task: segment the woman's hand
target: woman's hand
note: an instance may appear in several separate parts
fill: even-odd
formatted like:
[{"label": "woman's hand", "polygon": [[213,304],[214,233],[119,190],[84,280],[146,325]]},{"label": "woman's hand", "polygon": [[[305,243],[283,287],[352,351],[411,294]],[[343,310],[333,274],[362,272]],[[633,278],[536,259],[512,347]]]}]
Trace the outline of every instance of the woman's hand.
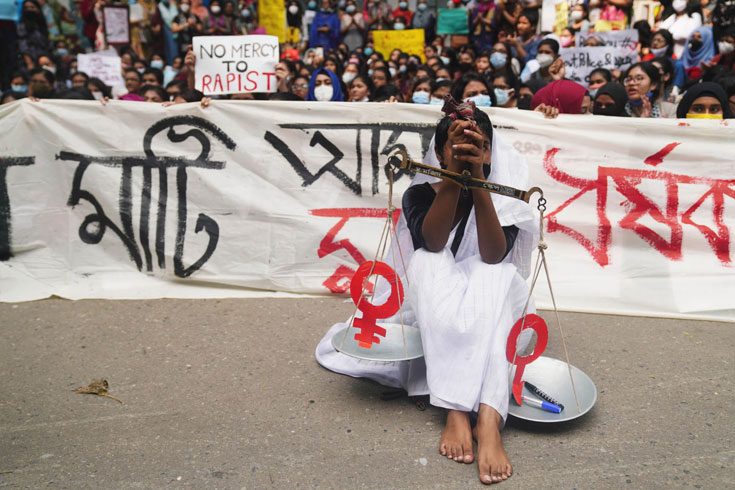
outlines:
[{"label": "woman's hand", "polygon": [[477,178],[485,178],[481,167],[488,162],[489,156],[486,152],[489,148],[488,142],[486,142],[484,136],[476,124],[463,128],[462,133],[465,142],[452,144],[452,149],[455,158],[469,165],[473,176]]},{"label": "woman's hand", "polygon": [[543,113],[545,118],[549,119],[553,119],[558,117],[559,113],[559,109],[542,103],[537,106],[534,111]]},{"label": "woman's hand", "polygon": [[641,94],[641,98],[642,102],[640,118],[650,118],[651,116],[652,105],[649,98],[644,94]]},{"label": "woman's hand", "polygon": [[559,57],[551,64],[548,70],[549,74],[554,81],[560,80],[564,79],[565,75],[565,64],[562,58]]}]

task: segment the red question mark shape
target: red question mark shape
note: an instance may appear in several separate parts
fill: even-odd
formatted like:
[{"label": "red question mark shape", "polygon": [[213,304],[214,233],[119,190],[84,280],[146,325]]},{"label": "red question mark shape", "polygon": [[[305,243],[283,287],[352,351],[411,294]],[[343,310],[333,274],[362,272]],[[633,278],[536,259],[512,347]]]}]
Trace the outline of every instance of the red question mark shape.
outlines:
[{"label": "red question mark shape", "polygon": [[[351,297],[356,306],[362,313],[362,318],[354,318],[353,326],[362,330],[354,336],[360,347],[371,349],[373,343],[380,343],[380,339],[375,334],[385,337],[386,330],[375,323],[377,319],[386,318],[394,314],[399,309],[404,297],[403,287],[400,279],[392,268],[387,263],[367,261],[360,266],[352,278],[350,288]],[[370,274],[380,276],[387,280],[391,287],[391,293],[386,302],[376,306],[363,297],[363,283]]]},{"label": "red question mark shape", "polygon": [[[522,403],[522,391],[523,387],[522,376],[526,365],[529,364],[538,358],[546,348],[548,340],[548,330],[546,322],[539,316],[535,314],[528,314],[517,321],[512,328],[509,335],[506,349],[506,353],[508,361],[515,364],[516,368],[512,389],[515,400],[520,406]],[[517,340],[522,330],[529,328],[535,330],[537,334],[537,340],[533,352],[527,356],[521,356],[517,354]]]}]

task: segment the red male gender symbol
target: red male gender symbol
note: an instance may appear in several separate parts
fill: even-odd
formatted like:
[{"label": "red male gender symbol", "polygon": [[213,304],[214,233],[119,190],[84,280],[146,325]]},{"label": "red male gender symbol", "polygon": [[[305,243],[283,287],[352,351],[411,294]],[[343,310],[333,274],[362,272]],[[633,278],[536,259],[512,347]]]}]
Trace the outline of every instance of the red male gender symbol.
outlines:
[{"label": "red male gender symbol", "polygon": [[[353,326],[362,330],[353,337],[358,341],[359,346],[367,349],[371,348],[373,343],[379,344],[380,340],[375,334],[385,337],[386,330],[376,324],[376,320],[389,317],[398,311],[403,301],[404,293],[400,279],[392,268],[387,263],[367,261],[358,268],[351,281],[350,291],[353,302],[362,313],[362,318],[354,318]],[[371,275],[376,275],[384,278],[390,284],[391,290],[389,298],[382,305],[375,305],[369,302],[363,294],[365,280]]]},{"label": "red male gender symbol", "polygon": [[[548,339],[548,330],[546,322],[539,316],[535,314],[528,314],[517,321],[512,328],[509,335],[506,349],[506,353],[508,361],[516,365],[516,369],[512,389],[515,400],[520,405],[522,405],[522,393],[523,385],[522,376],[526,365],[529,364],[538,358],[546,348]],[[537,340],[533,352],[527,356],[521,356],[517,354],[517,340],[522,330],[529,328],[536,331],[537,335]]]}]

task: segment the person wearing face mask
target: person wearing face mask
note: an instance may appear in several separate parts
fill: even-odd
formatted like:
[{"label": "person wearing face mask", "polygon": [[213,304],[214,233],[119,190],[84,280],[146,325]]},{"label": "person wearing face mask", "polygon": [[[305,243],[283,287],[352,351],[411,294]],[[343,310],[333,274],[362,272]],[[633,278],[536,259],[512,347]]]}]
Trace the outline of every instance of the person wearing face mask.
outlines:
[{"label": "person wearing face mask", "polygon": [[690,0],[689,5],[687,0],[673,0],[672,5],[674,12],[659,25],[659,29],[663,29],[667,30],[671,33],[674,40],[674,54],[678,59],[682,56],[685,45],[689,37],[693,31],[702,25],[702,20],[701,7],[698,0]]},{"label": "person wearing face mask", "polygon": [[624,108],[629,100],[625,88],[618,83],[609,82],[598,88],[596,97],[594,97],[593,114],[598,115],[624,117],[629,117]]},{"label": "person wearing face mask", "polygon": [[546,85],[545,82],[537,80],[530,80],[526,83],[521,84],[519,89],[517,107],[522,110],[531,110],[531,102],[534,94]]},{"label": "person wearing face mask", "polygon": [[543,80],[548,83],[553,81],[562,79],[564,76],[564,62],[559,56],[559,44],[555,39],[547,38],[539,42],[535,60],[528,61],[521,75],[521,81],[525,82],[531,79]]},{"label": "person wearing face mask", "polygon": [[355,59],[354,62],[349,62],[345,68],[342,76],[342,80],[345,84],[347,86],[359,75],[360,71],[359,66],[359,62]]},{"label": "person wearing face mask", "polygon": [[350,52],[358,48],[363,46],[364,42],[365,25],[362,13],[358,11],[356,0],[347,0],[344,12],[340,13],[341,34],[343,37],[343,41],[347,46]]},{"label": "person wearing face mask", "polygon": [[569,27],[563,29],[559,38],[560,43],[560,47],[564,48],[568,48],[573,47],[575,42],[574,33]]},{"label": "person wearing face mask", "polygon": [[694,85],[687,90],[678,105],[676,115],[677,118],[718,119],[732,119],[733,115],[725,92],[722,87],[715,83],[709,82],[702,82]]},{"label": "person wearing face mask", "polygon": [[427,0],[417,0],[416,11],[413,16],[409,26],[413,29],[424,29],[424,39],[427,46],[432,46],[430,44],[435,37],[436,19],[433,10],[428,7]]},{"label": "person wearing face mask", "polygon": [[715,51],[711,28],[703,26],[696,29],[689,37],[683,51],[681,58],[682,65],[689,79],[694,80],[698,79],[702,74],[703,68],[715,56]]},{"label": "person wearing face mask", "polygon": [[687,80],[687,76],[682,63],[674,57],[673,52],[674,43],[673,38],[670,32],[666,30],[658,30],[652,36],[649,55],[645,56],[641,61],[650,61],[655,58],[666,57],[670,60],[674,67],[673,84],[674,87],[672,93],[675,98]]},{"label": "person wearing face mask", "polygon": [[493,77],[493,89],[498,107],[507,108],[516,108],[518,100],[516,96],[519,89],[519,83],[517,78],[513,75],[511,71],[507,71],[502,74],[498,74]]},{"label": "person wearing face mask", "polygon": [[[235,33],[243,35],[247,35],[258,28],[257,5],[255,1],[251,1],[249,2],[240,2],[238,15],[236,16],[235,23]],[[289,25],[289,31],[293,36],[294,32],[290,30],[290,23]],[[287,20],[290,12],[287,9]],[[298,31],[297,34],[301,33],[303,31]]]},{"label": "person wearing face mask", "polygon": [[715,66],[719,65],[724,66],[729,72],[735,72],[735,26],[730,26],[722,32],[717,45],[718,54],[711,59],[710,61],[705,63],[705,68],[710,69]]},{"label": "person wearing face mask", "polygon": [[408,9],[408,4],[407,0],[398,0],[397,7],[392,11],[392,15],[396,22],[398,22],[398,17],[402,18],[403,28],[404,30],[411,23],[414,13]]},{"label": "person wearing face mask", "polygon": [[318,101],[322,102],[331,101],[344,101],[340,81],[336,74],[324,68],[319,68],[313,72],[310,80],[306,100],[309,101]]},{"label": "person wearing face mask", "polygon": [[589,78],[588,89],[593,100],[596,96],[597,90],[605,84],[612,81],[612,74],[609,69],[603,68],[596,68],[590,73]]},{"label": "person wearing face mask", "polygon": [[487,80],[478,74],[470,72],[464,74],[452,85],[451,94],[456,100],[465,102],[472,100],[477,107],[497,107],[497,101],[493,89],[488,84]]},{"label": "person wearing face mask", "polygon": [[629,99],[625,106],[627,114],[632,117],[653,118],[671,118],[676,116],[676,105],[666,102],[659,102],[659,96],[661,88],[661,78],[659,70],[650,62],[643,62],[632,65],[623,78],[624,86]]},{"label": "person wearing face mask", "polygon": [[576,3],[573,7],[570,13],[570,19],[569,17],[570,26],[575,32],[579,32],[583,34],[588,34],[590,27],[590,23],[588,19],[588,8],[586,3]]},{"label": "person wearing face mask", "polygon": [[196,15],[191,12],[191,0],[179,0],[178,13],[171,25],[171,32],[178,36],[179,54],[185,54],[187,46],[191,44],[194,36],[201,35],[203,31],[203,27],[202,23]]},{"label": "person wearing face mask", "polygon": [[224,13],[219,0],[211,0],[209,6],[209,15],[203,22],[205,35],[225,35],[229,34],[228,29],[228,19]]},{"label": "person wearing face mask", "polygon": [[34,59],[52,50],[52,46],[49,37],[47,25],[39,4],[34,0],[27,0],[23,3],[22,10],[22,17],[16,28],[18,43],[18,51],[22,53],[26,53]]},{"label": "person wearing face mask", "polygon": [[320,7],[313,20],[311,26],[309,40],[309,48],[322,47],[326,50],[336,49],[339,43],[340,27],[340,21],[338,16],[332,6],[330,0],[320,0]]},{"label": "person wearing face mask", "polygon": [[[294,45],[298,45],[302,38],[302,33],[301,29],[303,24],[303,17],[304,13],[300,2],[296,0],[290,0],[286,2],[286,15],[287,29],[285,42]],[[251,14],[248,8],[248,16]]]},{"label": "person wearing face mask", "polygon": [[423,104],[427,105],[430,104],[431,95],[431,79],[427,78],[418,78],[413,84],[410,91],[409,98],[410,102],[417,104]]},{"label": "person wearing face mask", "polygon": [[396,16],[393,25],[393,30],[405,30],[407,25],[406,20],[406,19],[401,16]]}]

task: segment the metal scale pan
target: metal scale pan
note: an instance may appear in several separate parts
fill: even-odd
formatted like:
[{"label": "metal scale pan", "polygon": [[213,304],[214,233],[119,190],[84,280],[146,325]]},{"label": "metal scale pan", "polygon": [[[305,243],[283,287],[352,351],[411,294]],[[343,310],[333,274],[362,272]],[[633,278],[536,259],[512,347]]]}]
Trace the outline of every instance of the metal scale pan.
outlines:
[{"label": "metal scale pan", "polygon": [[[562,412],[557,414],[525,404],[519,407],[511,393],[508,413],[520,419],[535,422],[548,423],[569,421],[582,416],[591,410],[597,401],[597,393],[596,386],[587,374],[572,365],[571,370],[579,399],[581,411],[578,410],[566,362],[556,359],[542,356],[526,365],[523,375],[523,380],[532,383],[541,390],[564,405]],[[538,399],[540,399],[525,386],[522,394]]]},{"label": "metal scale pan", "polygon": [[[332,337],[332,345],[337,351],[364,360],[389,362],[415,359],[423,356],[423,351],[419,329],[413,326],[389,323],[377,323],[379,326],[386,329],[386,337],[379,337],[380,343],[375,343],[369,348],[360,347],[353,336],[361,330],[353,326],[341,329]],[[405,334],[405,348],[404,345],[402,327]],[[346,338],[344,333],[349,328]],[[352,322],[348,321],[348,325]]]}]

